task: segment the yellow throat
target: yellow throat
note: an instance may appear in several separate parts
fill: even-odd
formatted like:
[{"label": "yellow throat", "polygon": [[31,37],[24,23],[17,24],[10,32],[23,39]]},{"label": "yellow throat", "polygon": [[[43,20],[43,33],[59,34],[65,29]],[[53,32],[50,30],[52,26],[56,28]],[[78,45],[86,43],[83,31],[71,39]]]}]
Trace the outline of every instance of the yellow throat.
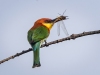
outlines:
[{"label": "yellow throat", "polygon": [[50,30],[54,24],[55,23],[41,23],[48,28]]}]

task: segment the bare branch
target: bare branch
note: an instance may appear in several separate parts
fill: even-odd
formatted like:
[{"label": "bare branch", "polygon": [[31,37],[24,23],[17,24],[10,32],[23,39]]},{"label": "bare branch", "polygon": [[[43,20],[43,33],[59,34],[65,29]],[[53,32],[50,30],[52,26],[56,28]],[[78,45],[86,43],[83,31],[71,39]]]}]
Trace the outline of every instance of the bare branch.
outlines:
[{"label": "bare branch", "polygon": [[[60,39],[53,41],[50,42],[45,44],[41,45],[41,49],[43,47],[47,47],[47,46],[61,42],[68,40],[75,39],[79,37],[90,35],[96,34],[100,34],[100,30],[95,30],[97,31],[93,31],[85,32],[77,34],[73,34],[68,37]],[[11,59],[15,59],[14,58],[26,53],[32,51],[32,48],[27,49],[29,50],[23,50],[22,52],[18,53],[16,53],[16,54],[9,57],[0,61],[0,65],[1,64]]]}]

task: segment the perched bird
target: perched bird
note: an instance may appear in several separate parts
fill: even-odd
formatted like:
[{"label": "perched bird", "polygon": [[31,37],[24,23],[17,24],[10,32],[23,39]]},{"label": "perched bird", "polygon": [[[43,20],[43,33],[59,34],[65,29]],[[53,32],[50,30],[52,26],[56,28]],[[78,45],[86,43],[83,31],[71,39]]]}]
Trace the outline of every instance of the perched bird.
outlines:
[{"label": "perched bird", "polygon": [[[39,67],[41,66],[40,62],[39,49],[40,51],[41,42],[42,44],[44,40],[45,41],[48,36],[49,36],[50,32],[51,29],[54,24],[55,23],[61,20],[57,19],[59,18],[52,19],[46,18],[42,18],[40,19],[35,22],[33,27],[28,31],[28,36],[27,34],[28,41],[30,44],[33,50],[33,57],[34,59],[32,68]],[[63,16],[64,17],[60,19],[63,20],[67,17]]]}]

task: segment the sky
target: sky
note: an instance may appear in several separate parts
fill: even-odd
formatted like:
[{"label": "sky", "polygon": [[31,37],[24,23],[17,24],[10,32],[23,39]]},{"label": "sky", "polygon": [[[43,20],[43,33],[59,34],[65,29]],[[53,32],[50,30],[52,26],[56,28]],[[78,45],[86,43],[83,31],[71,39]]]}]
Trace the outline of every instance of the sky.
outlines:
[{"label": "sky", "polygon": [[[49,18],[53,19],[60,15],[58,13],[62,14],[66,9],[66,11],[64,15],[69,16],[69,20],[64,20],[64,22],[68,31],[69,35],[74,34],[72,33],[77,34],[86,31],[90,31],[99,30],[100,28],[100,0],[0,0],[0,60],[4,59],[10,56],[27,49],[31,48],[27,40],[27,33],[28,31],[33,25],[36,20],[42,18]],[[37,68],[32,68],[33,60],[33,55],[32,51],[20,56],[10,60],[4,63],[0,64],[0,75],[100,75],[100,34],[94,34],[96,35],[91,35],[83,37],[78,38],[74,40],[66,41],[56,44],[48,46],[50,47],[45,47],[40,49],[40,57],[41,67]],[[66,36],[62,30],[60,36],[57,35],[57,24],[55,24],[50,33],[50,35],[47,40],[47,42],[53,41],[62,38],[66,37]]]}]

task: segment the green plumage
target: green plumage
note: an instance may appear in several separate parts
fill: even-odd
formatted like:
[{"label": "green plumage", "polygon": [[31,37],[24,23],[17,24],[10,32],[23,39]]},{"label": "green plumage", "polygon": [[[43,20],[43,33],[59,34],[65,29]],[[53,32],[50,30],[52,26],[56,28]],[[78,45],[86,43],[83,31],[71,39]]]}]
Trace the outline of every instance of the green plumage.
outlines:
[{"label": "green plumage", "polygon": [[32,60],[34,60],[33,64],[33,68],[36,67],[37,67],[41,66],[40,61],[39,52],[41,41],[42,40],[48,37],[49,35],[49,31],[45,26],[41,25],[41,26],[36,27],[38,28],[34,28],[28,31],[28,36],[27,37],[29,42],[33,49],[34,59]]}]

